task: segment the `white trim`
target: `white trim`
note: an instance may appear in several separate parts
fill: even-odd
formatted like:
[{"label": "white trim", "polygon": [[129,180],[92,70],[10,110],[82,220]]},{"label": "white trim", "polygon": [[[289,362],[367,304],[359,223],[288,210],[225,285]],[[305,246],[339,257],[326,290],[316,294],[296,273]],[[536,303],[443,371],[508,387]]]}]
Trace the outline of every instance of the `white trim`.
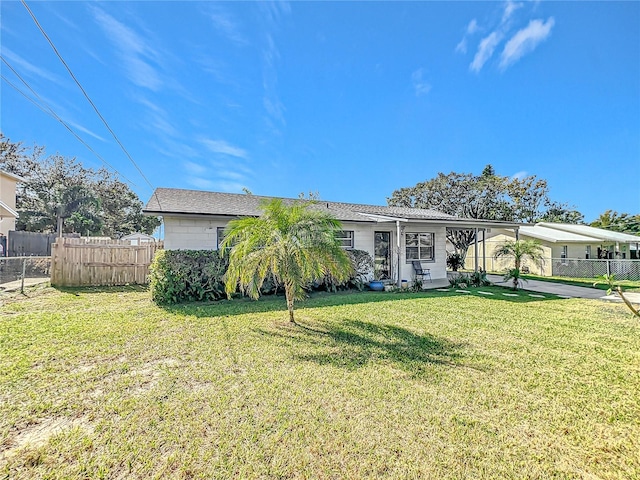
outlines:
[{"label": "white trim", "polygon": [[364,216],[378,223],[383,222],[408,222],[409,220],[405,218],[387,216],[383,215],[365,213],[359,212],[355,212],[356,214]]},{"label": "white trim", "polygon": [[24,178],[12,173],[8,172],[4,170],[0,170],[0,174],[8,177],[18,182],[26,182],[26,180]]},{"label": "white trim", "polygon": [[4,216],[11,216],[17,219],[19,215],[17,211],[14,210],[10,207],[0,200],[0,209],[2,209],[6,210],[7,211],[9,215],[7,215],[1,210],[0,211],[0,218]]}]

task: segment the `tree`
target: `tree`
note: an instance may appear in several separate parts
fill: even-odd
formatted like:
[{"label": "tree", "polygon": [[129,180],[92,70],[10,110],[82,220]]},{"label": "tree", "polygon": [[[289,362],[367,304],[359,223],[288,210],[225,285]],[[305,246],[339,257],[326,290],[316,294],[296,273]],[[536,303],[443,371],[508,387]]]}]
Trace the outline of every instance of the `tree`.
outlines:
[{"label": "tree", "polygon": [[551,202],[548,206],[546,212],[538,220],[544,222],[556,223],[579,224],[584,224],[584,215],[563,203]]},{"label": "tree", "polygon": [[640,235],[640,214],[632,215],[625,213],[619,214],[617,211],[607,210],[594,221],[590,225],[593,227],[636,235]]},{"label": "tree", "polygon": [[286,206],[281,199],[274,199],[261,204],[262,214],[258,217],[248,217],[230,221],[226,229],[222,249],[229,249],[229,264],[225,281],[226,292],[229,297],[239,288],[242,292],[255,299],[259,297],[261,287],[267,278],[272,278],[276,284],[284,287],[290,322],[294,323],[294,301],[304,298],[304,287],[313,281],[330,274],[336,281],[345,281],[350,277],[353,267],[351,261],[336,239],[336,234],[341,228],[340,222],[326,213],[312,208],[313,202],[297,202]]},{"label": "tree", "polygon": [[527,258],[531,260],[536,266],[540,266],[544,260],[542,247],[536,240],[517,240],[513,241],[506,241],[503,245],[497,246],[494,252],[494,258],[509,257],[514,257],[514,269],[509,269],[504,278],[506,281],[513,280],[513,289],[517,290],[520,278],[521,268],[522,261]]},{"label": "tree", "polygon": [[[565,205],[553,203],[549,198],[549,189],[546,181],[533,176],[521,178],[513,178],[496,175],[494,168],[488,164],[479,176],[452,172],[448,174],[439,173],[435,178],[419,183],[412,187],[397,189],[387,201],[389,205],[430,209],[463,218],[519,222],[538,222],[551,206]],[[452,230],[447,230],[447,238],[455,248],[458,254],[465,258],[469,247],[475,240],[474,230]]]},{"label": "tree", "polygon": [[0,133],[0,168],[25,178],[26,182],[18,183],[16,207],[19,213],[16,229],[36,232],[79,233],[83,235],[104,235],[118,238],[136,231],[151,234],[160,223],[157,217],[142,216],[142,203],[134,192],[114,175],[105,169],[95,170],[85,167],[73,158],[67,158],[57,155],[46,156],[44,147],[34,146],[30,151],[20,143],[13,143]]}]

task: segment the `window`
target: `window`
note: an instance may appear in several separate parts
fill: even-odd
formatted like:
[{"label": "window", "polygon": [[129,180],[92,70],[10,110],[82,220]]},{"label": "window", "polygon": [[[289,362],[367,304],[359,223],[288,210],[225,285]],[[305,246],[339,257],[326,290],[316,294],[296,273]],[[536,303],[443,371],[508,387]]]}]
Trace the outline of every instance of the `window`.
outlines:
[{"label": "window", "polygon": [[354,248],[354,231],[346,231],[342,231],[336,232],[336,238],[342,248],[350,249]]},{"label": "window", "polygon": [[220,250],[220,247],[224,239],[224,233],[225,227],[217,227],[217,249]]},{"label": "window", "polygon": [[568,246],[564,245],[566,246],[562,246],[561,260],[563,264],[566,264],[566,261],[568,257]]},{"label": "window", "polygon": [[433,233],[407,233],[405,238],[406,252],[406,261],[408,262],[416,260],[423,261],[433,261],[435,258],[435,248],[434,250],[435,239]]}]

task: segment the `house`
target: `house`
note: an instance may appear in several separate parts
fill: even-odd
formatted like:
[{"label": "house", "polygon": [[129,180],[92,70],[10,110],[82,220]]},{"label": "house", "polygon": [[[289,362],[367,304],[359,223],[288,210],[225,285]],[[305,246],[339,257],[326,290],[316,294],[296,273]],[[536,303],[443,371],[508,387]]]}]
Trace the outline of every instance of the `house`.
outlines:
[{"label": "house", "polygon": [[[518,230],[518,238],[525,240],[537,240],[543,248],[544,263],[541,267],[527,266],[533,273],[548,276],[562,273],[570,263],[575,264],[580,260],[634,260],[638,259],[640,236],[631,235],[623,233],[596,228],[584,225],[541,222],[534,225],[521,226]],[[495,247],[509,240],[516,239],[514,231],[502,229],[493,229],[487,233],[485,250],[492,256]],[[508,259],[492,261],[491,271],[502,271],[507,267]],[[466,267],[471,267],[474,261],[474,250],[469,248]]]},{"label": "house", "polygon": [[121,240],[129,240],[130,244],[135,246],[140,245],[151,243],[155,243],[156,239],[150,235],[138,232],[137,232],[122,236]]},{"label": "house", "polygon": [[16,210],[16,186],[18,182],[24,182],[24,179],[14,174],[1,170],[0,171],[0,233],[7,235],[9,231],[15,230],[15,222],[18,216],[18,212]]},{"label": "house", "polygon": [[[374,259],[377,276],[382,279],[389,279],[399,283],[401,279],[412,280],[414,275],[412,260],[419,260],[425,268],[429,268],[433,280],[447,278],[446,267],[446,232],[448,228],[468,228],[482,230],[489,228],[517,228],[518,224],[507,222],[498,222],[459,218],[432,210],[387,206],[380,206],[324,201],[317,201],[312,208],[323,209],[342,222],[343,229],[340,235],[340,242],[345,249],[358,249],[368,251]],[[224,228],[231,219],[247,216],[259,216],[261,203],[272,198],[248,194],[239,194],[164,188],[157,188],[143,211],[146,215],[163,216],[164,230],[164,244],[166,249],[218,249],[223,237]],[[287,203],[300,201],[295,199],[281,199]]]}]

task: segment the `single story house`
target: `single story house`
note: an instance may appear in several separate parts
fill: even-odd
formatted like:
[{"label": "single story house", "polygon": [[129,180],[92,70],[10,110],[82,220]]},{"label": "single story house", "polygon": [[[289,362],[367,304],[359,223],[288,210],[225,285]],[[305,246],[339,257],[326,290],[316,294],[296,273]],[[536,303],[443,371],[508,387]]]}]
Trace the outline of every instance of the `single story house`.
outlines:
[{"label": "single story house", "polygon": [[119,240],[129,241],[131,245],[137,246],[156,242],[156,240],[153,236],[143,233],[139,232],[135,232],[124,236]]},{"label": "single story house", "polygon": [[[388,206],[379,206],[317,200],[312,208],[323,209],[342,222],[342,229],[340,240],[344,248],[365,250],[374,258],[376,277],[400,283],[401,279],[412,280],[414,276],[412,261],[419,260],[425,269],[429,268],[432,280],[447,279],[446,260],[446,232],[448,228],[485,230],[489,228],[518,228],[518,224],[507,222],[498,222],[459,218],[433,210]],[[167,188],[157,188],[143,210],[146,215],[162,216],[164,225],[164,245],[166,249],[218,249],[223,237],[224,228],[231,219],[248,216],[259,216],[261,202],[274,198],[247,194],[238,194]],[[296,202],[298,199],[282,199],[286,202]]]},{"label": "single story house", "polygon": [[[583,225],[543,222],[532,225],[526,225],[520,226],[517,233],[519,238],[525,240],[537,240],[543,248],[544,263],[542,267],[526,266],[534,273],[547,276],[554,275],[554,268],[565,266],[569,261],[606,259],[629,260],[635,260],[639,258],[640,236],[632,235]],[[486,244],[485,249],[489,256],[493,255],[495,248],[506,241],[515,239],[516,235],[513,231],[506,229],[493,229],[486,232]],[[507,260],[492,260],[489,270],[500,271],[505,269]],[[467,255],[466,266],[471,269],[474,262],[474,249],[470,248]]]}]

